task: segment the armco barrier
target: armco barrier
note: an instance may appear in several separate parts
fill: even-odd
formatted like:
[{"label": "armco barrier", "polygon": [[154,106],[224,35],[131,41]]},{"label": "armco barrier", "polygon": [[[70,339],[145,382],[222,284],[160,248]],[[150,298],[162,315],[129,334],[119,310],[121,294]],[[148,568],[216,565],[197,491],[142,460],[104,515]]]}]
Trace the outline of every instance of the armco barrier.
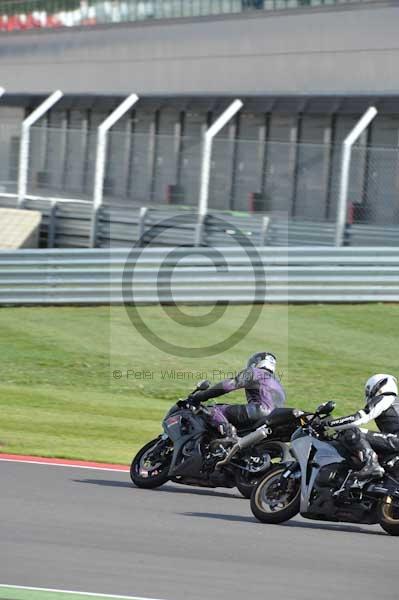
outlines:
[{"label": "armco barrier", "polygon": [[[258,214],[241,215],[212,211],[207,215],[202,227],[200,241],[198,237],[198,220],[196,212],[172,207],[153,206],[144,208],[139,206],[104,205],[98,212],[96,228],[96,246],[100,248],[117,247],[130,247],[141,239],[144,245],[150,244],[156,246],[189,246],[199,242],[204,246],[224,246],[235,245],[238,231],[241,242],[247,238],[249,245],[264,246],[334,246],[335,223],[303,221],[272,214],[268,217]],[[25,209],[38,210],[42,213],[42,220],[40,236],[42,247],[57,248],[87,248],[90,244],[90,233],[92,214],[92,203],[75,200],[47,199],[29,196],[24,205]],[[399,246],[399,226],[368,225],[359,223],[346,227],[345,246]],[[0,195],[0,207],[16,207],[15,199]]]},{"label": "armco barrier", "polygon": [[293,247],[255,248],[225,247],[221,248],[158,248],[71,250],[25,250],[0,252],[0,305],[46,304],[103,304],[123,302],[122,281],[126,292],[132,290],[137,304],[152,304],[176,302],[202,304],[223,301],[235,303],[304,302],[399,302],[399,248],[349,248]]}]

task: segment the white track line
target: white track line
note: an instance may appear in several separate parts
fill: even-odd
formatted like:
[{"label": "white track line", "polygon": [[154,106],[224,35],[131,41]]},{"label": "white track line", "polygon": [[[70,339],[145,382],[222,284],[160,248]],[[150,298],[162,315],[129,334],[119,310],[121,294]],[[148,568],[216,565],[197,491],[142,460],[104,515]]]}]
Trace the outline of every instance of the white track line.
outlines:
[{"label": "white track line", "polygon": [[18,590],[18,589],[32,591],[37,591],[53,593],[70,594],[93,597],[111,598],[115,599],[124,600],[161,600],[163,599],[158,599],[146,597],[133,596],[113,595],[106,594],[100,593],[95,593],[78,591],[66,590],[47,588],[34,587],[0,584],[0,588],[8,588]]},{"label": "white track line", "polygon": [[0,458],[0,461],[5,462],[10,462],[26,464],[44,465],[46,466],[61,467],[74,468],[94,470],[113,472],[117,473],[120,472],[124,473],[129,471],[129,467],[119,469],[95,466],[79,465],[49,462],[38,461],[30,460],[25,460],[5,458]]}]

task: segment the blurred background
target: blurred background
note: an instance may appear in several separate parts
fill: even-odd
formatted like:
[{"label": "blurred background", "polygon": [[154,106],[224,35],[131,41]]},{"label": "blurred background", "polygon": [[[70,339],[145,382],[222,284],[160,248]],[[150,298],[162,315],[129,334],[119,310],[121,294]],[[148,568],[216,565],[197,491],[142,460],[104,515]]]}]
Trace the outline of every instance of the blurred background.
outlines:
[{"label": "blurred background", "polygon": [[[0,101],[0,205],[38,210],[43,214],[41,244],[51,246],[130,245],[146,227],[182,211],[192,211],[195,225],[201,185],[204,133],[236,97],[244,104],[215,138],[211,155],[207,223],[213,214],[228,214],[236,227],[243,224],[258,244],[334,244],[342,173],[343,141],[369,106],[375,106],[379,114],[361,134],[352,149],[346,198],[344,245],[399,245],[399,50],[398,43],[399,7],[397,1],[335,0],[164,0],[146,1],[12,0],[0,3],[0,84],[6,90]],[[139,101],[115,123],[108,133],[100,207],[95,206],[98,225],[93,237],[93,210],[99,125],[132,92],[139,94]],[[21,193],[21,124],[56,88],[63,92],[62,98],[31,126],[25,189]],[[189,243],[177,224],[173,236],[177,245]],[[260,215],[268,217],[267,225],[260,225]],[[58,220],[56,231],[47,231]]]}]

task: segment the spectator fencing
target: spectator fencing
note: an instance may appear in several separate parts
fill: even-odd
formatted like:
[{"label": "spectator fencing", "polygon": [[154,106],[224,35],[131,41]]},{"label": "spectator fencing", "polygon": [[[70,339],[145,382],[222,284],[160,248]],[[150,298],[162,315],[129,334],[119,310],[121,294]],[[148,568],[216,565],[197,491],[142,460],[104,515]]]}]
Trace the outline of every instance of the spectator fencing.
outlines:
[{"label": "spectator fencing", "polygon": [[300,9],[312,7],[319,7],[350,3],[362,3],[368,0],[9,0],[0,2],[0,31],[7,32],[22,31],[45,28],[76,27],[132,22],[147,20],[193,18],[217,15],[237,14],[251,12]]},{"label": "spectator fencing", "polygon": [[[97,129],[84,127],[77,129],[68,127],[65,120],[57,127],[47,127],[45,120],[31,128],[27,180],[27,193],[20,204],[44,211],[42,244],[50,246],[68,245],[87,246],[87,224],[91,220],[92,243],[101,246],[137,242],[167,208],[163,219],[184,214],[190,223],[163,226],[164,237],[158,243],[167,244],[175,229],[177,243],[204,245],[229,240],[229,230],[243,227],[258,245],[317,244],[333,244],[341,176],[342,145],[303,143],[237,139],[236,135],[214,140],[211,158],[209,201],[209,214],[205,220],[197,216],[201,179],[203,137],[185,137],[177,128],[174,135],[158,135],[154,126],[144,133],[131,116],[126,116],[108,133],[103,203],[98,211],[93,209],[93,199],[96,186],[95,161],[99,140]],[[353,148],[348,190],[348,200],[344,244],[384,244],[384,236],[395,246],[399,221],[399,148],[367,147],[364,136]],[[0,125],[0,198],[4,206],[18,198],[17,183],[21,173],[20,126],[6,121]],[[213,215],[221,215],[231,226],[214,224]],[[367,242],[366,226],[370,236]]]}]

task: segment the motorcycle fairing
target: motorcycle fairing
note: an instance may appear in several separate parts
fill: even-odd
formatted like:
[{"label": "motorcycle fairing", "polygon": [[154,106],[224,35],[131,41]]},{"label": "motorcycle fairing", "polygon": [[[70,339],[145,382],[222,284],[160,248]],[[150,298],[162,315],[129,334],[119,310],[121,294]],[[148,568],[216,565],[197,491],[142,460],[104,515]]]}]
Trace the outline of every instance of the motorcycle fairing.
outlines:
[{"label": "motorcycle fairing", "polygon": [[191,459],[188,457],[183,463],[185,463],[183,471],[193,469],[192,475],[202,466],[202,458],[200,448],[200,440],[207,428],[204,418],[200,415],[195,415],[191,410],[183,409],[177,411],[173,409],[167,413],[163,423],[163,428],[166,434],[173,442],[173,455],[169,471],[169,477],[180,475],[179,471],[181,466],[180,464],[184,458],[184,448],[189,441],[191,441],[193,450]]},{"label": "motorcycle fairing", "polygon": [[334,446],[326,442],[322,441],[312,436],[304,436],[296,438],[292,441],[291,452],[299,463],[302,475],[301,480],[301,490],[300,513],[308,513],[310,506],[310,500],[315,481],[321,469],[326,466],[331,464],[344,462],[345,459]]}]

